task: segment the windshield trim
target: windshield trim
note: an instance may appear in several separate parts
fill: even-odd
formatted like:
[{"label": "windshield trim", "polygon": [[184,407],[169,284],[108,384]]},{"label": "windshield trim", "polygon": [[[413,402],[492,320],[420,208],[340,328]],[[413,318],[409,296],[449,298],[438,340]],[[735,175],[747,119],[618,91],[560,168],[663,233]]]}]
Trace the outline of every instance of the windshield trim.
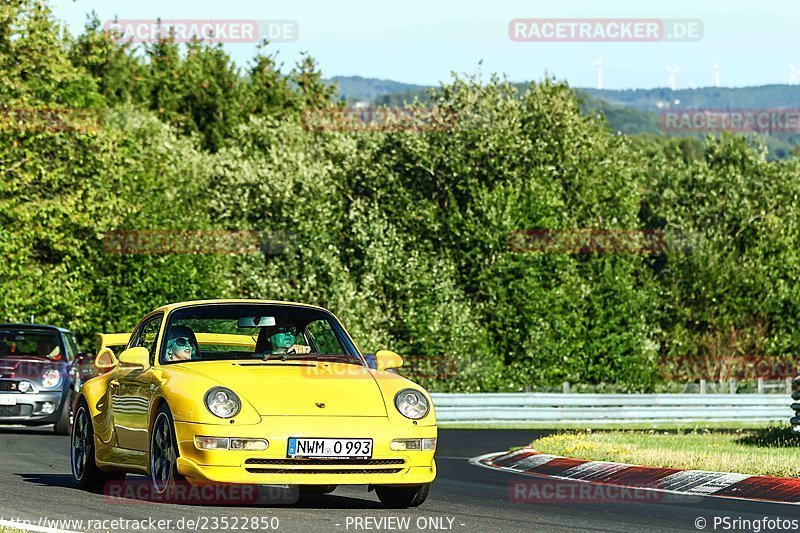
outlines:
[{"label": "windshield trim", "polygon": [[[309,311],[323,315],[330,323],[335,336],[346,352],[352,352],[344,355],[353,359],[353,363],[357,363],[361,366],[369,368],[363,356],[359,351],[344,327],[334,314],[324,308],[302,304],[278,302],[274,303],[261,302],[235,301],[237,302],[201,303],[196,303],[174,308],[167,313],[162,327],[161,336],[159,340],[158,355],[155,359],[159,366],[188,363],[218,361],[232,361],[236,362],[251,361],[246,359],[211,359],[191,361],[165,361],[167,342],[162,342],[166,337],[174,313],[194,308],[206,308],[240,306],[254,306],[272,308],[279,307]],[[253,357],[252,361],[260,362],[259,358]],[[302,355],[300,354],[287,354],[291,355]]]},{"label": "windshield trim", "polygon": [[52,363],[71,362],[67,355],[65,343],[62,330],[54,326],[38,325],[28,325],[0,324],[0,331],[29,332],[47,333],[55,336],[60,352],[61,357],[55,359],[45,355],[8,354],[0,352],[0,358],[35,358],[45,360]]}]

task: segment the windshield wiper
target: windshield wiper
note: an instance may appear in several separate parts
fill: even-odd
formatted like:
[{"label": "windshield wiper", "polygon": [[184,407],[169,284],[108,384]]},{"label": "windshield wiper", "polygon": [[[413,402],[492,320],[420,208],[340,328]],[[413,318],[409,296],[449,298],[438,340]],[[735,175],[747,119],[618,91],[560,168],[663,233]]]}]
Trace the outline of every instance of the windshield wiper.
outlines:
[{"label": "windshield wiper", "polygon": [[301,359],[306,358],[319,360],[323,360],[327,359],[337,361],[349,362],[355,364],[361,364],[357,357],[345,354],[322,353],[316,352],[308,352],[310,353],[298,354],[283,354],[282,358],[284,361],[286,357],[291,356],[294,358]]},{"label": "windshield wiper", "polygon": [[[281,354],[281,361],[285,361],[291,355],[313,355],[314,353],[303,354],[299,354],[294,352],[285,352]],[[265,362],[269,360],[272,355],[279,355],[277,354],[273,354],[269,352],[263,352],[265,353],[256,354],[256,356],[261,358]],[[334,355],[332,354],[318,354],[321,355]]]}]

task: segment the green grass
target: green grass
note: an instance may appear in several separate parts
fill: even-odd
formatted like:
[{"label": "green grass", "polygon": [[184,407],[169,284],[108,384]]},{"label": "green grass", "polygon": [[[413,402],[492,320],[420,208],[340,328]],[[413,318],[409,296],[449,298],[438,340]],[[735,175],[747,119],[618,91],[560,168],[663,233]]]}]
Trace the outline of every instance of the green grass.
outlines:
[{"label": "green grass", "polygon": [[536,450],[543,453],[583,459],[619,462],[648,466],[791,477],[800,477],[800,437],[792,434],[789,426],[771,426],[757,430],[715,431],[708,430],[670,431],[650,430],[646,431],[580,432],[559,433],[534,440],[530,445]]}]

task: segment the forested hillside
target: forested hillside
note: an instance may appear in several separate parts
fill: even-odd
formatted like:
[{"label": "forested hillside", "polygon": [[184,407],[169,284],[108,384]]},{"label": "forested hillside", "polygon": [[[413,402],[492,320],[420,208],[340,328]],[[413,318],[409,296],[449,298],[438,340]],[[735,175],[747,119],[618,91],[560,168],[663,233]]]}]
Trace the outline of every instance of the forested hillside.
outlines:
[{"label": "forested hillside", "polygon": [[[618,135],[596,114],[584,114],[572,88],[551,79],[520,88],[497,79],[453,78],[428,102],[450,118],[442,128],[318,129],[307,127],[308,112],[335,111],[341,105],[310,56],[283,76],[268,45],[246,66],[235,65],[221,47],[197,43],[184,48],[167,40],[137,50],[119,43],[92,19],[78,39],[71,38],[38,1],[16,0],[0,7],[0,96],[6,107],[0,127],[0,319],[45,321],[75,329],[86,346],[95,332],[127,331],[151,308],[171,301],[235,296],[303,301],[329,307],[343,320],[363,352],[389,347],[402,354],[456,360],[458,371],[421,381],[435,390],[521,390],[569,382],[607,384],[630,391],[652,391],[663,379],[658,361],[684,355],[795,354],[800,337],[800,271],[800,161],[769,163],[763,148],[729,134],[702,144],[679,138],[655,142]],[[291,241],[266,253],[185,254],[111,253],[104,238],[109,232],[154,230],[250,231]],[[652,230],[675,238],[652,250],[532,251],[509,246],[513,234],[528,230]]]},{"label": "forested hillside", "polygon": [[[620,90],[581,88],[575,89],[582,111],[586,114],[597,112],[603,115],[612,130],[632,136],[645,135],[650,142],[658,142],[669,137],[690,137],[700,140],[704,139],[704,134],[693,134],[663,130],[660,113],[666,109],[708,109],[712,110],[782,108],[796,110],[800,101],[800,85],[771,85],[757,87],[684,89],[673,91],[669,88]],[[401,106],[416,99],[427,103],[438,88],[353,76],[349,77],[337,76],[327,82],[336,84],[338,97],[348,102],[366,101],[376,105]],[[800,156],[800,133],[777,132],[759,139],[767,146],[769,159],[786,159],[793,156]],[[522,94],[528,84],[516,82],[516,86]]]}]

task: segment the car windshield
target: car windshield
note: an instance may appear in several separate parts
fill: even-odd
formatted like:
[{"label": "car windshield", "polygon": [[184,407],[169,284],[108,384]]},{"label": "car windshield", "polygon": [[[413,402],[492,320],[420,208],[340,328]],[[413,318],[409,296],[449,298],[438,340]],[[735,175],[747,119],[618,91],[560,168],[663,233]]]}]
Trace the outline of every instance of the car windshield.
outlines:
[{"label": "car windshield", "polygon": [[281,304],[210,304],[192,306],[175,310],[170,314],[162,345],[159,359],[161,363],[219,360],[285,360],[289,359],[324,360],[363,365],[363,361],[354,345],[338,321],[328,312],[311,308]]},{"label": "car windshield", "polygon": [[5,328],[0,328],[0,357],[10,357],[33,356],[44,357],[54,360],[61,360],[63,356],[61,341],[57,332],[53,330],[28,328]]}]

